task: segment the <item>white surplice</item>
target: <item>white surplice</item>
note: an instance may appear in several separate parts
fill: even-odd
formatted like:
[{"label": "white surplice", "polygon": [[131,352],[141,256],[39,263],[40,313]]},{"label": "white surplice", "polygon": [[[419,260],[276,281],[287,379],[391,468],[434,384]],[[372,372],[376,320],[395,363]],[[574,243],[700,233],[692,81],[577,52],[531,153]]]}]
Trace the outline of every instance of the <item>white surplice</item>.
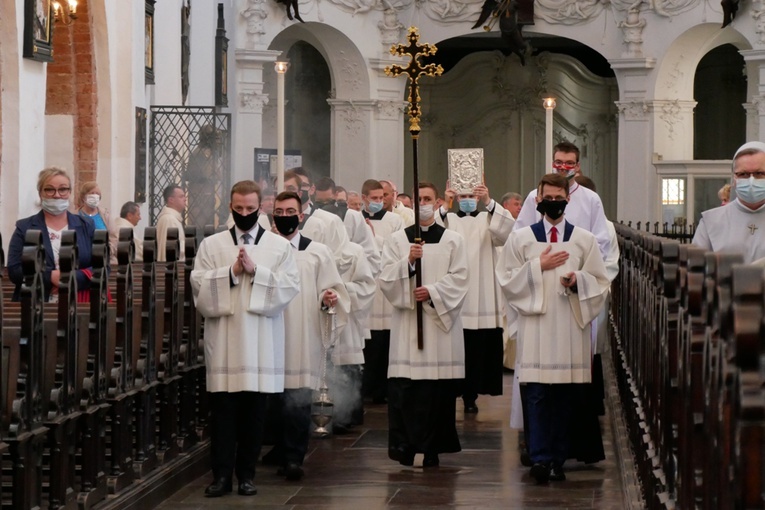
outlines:
[{"label": "white surplice", "polygon": [[692,242],[696,246],[717,252],[722,251],[741,253],[744,257],[744,263],[749,264],[765,257],[765,205],[756,210],[752,210],[745,206],[737,198],[729,204],[703,212]]},{"label": "white surplice", "polygon": [[388,378],[404,378],[419,380],[462,379],[465,375],[463,330],[460,314],[468,288],[467,256],[462,236],[446,229],[438,243],[427,243],[423,245],[422,270],[422,283],[429,291],[431,303],[423,302],[423,350],[417,348],[416,300],[414,299],[415,277],[410,275],[409,255],[411,244],[404,230],[394,233],[385,243],[383,250],[383,268],[379,282],[384,295],[393,304],[388,372]]},{"label": "white surplice", "polygon": [[348,234],[343,221],[336,215],[321,209],[313,209],[309,217],[304,219],[304,223],[300,228],[300,233],[308,238],[321,243],[328,247],[332,251],[338,272],[342,275],[352,263],[352,259],[346,248],[349,242]]},{"label": "white surplice", "polygon": [[[596,240],[592,234],[580,228],[574,229],[568,242],[549,243],[538,241],[529,227],[512,233],[503,249],[503,258],[497,268],[497,278],[506,299],[518,312],[518,349],[517,375],[521,383],[534,382],[550,384],[561,383],[585,383],[591,381],[590,323],[602,309],[610,283]],[[542,272],[539,255],[551,244],[554,252],[567,251],[570,255],[564,265]],[[575,272],[578,292],[566,292],[560,281],[560,277],[570,272]]]},{"label": "white surplice", "polygon": [[351,305],[345,328],[340,332],[331,356],[332,363],[337,366],[342,365],[360,365],[364,363],[364,357],[363,350],[365,342],[368,318],[377,287],[376,281],[367,259],[365,249],[352,242],[349,249],[353,257],[353,263],[341,277],[345,283],[346,290],[349,296]]},{"label": "white surplice", "polygon": [[[595,235],[599,246],[602,258],[605,260],[611,249],[611,239],[608,229],[601,199],[596,193],[572,180],[570,184],[570,200],[565,210],[566,221]],[[536,209],[537,205],[536,201],[537,189],[533,189],[527,196],[514,226],[515,231],[541,221],[542,216]]]},{"label": "white surplice", "polygon": [[[286,358],[285,356],[285,389],[307,388],[318,389],[321,372],[323,351],[323,338],[329,343],[344,329],[350,307],[350,300],[342,280],[336,268],[332,254],[327,246],[312,240],[304,250],[293,250],[300,275],[300,293],[284,310]],[[322,299],[326,291],[331,289],[336,293],[338,300],[335,306],[337,313],[334,318],[322,309]],[[293,245],[298,237],[293,238]]]},{"label": "white surplice", "polygon": [[191,276],[196,308],[205,319],[204,335],[207,388],[209,392],[227,392],[250,391],[276,393],[284,390],[284,329],[283,310],[300,291],[299,274],[292,248],[288,241],[268,231],[264,232],[257,245],[246,245],[245,249],[257,266],[254,276],[243,273],[238,278],[238,284],[232,286],[231,269],[240,251],[228,230],[204,239],[200,245]]},{"label": "white surplice", "polygon": [[367,224],[361,212],[350,209],[348,209],[343,220],[350,241],[359,245],[363,248],[369,265],[375,278],[379,275],[381,259],[380,249],[377,245],[372,229]]},{"label": "white surplice", "polygon": [[461,315],[463,328],[472,330],[502,328],[503,324],[502,316],[503,310],[501,291],[496,283],[495,268],[498,261],[498,252],[493,248],[503,246],[512,230],[515,221],[508,211],[494,202],[493,212],[483,211],[474,216],[449,213],[445,215],[444,226],[448,229],[457,232],[463,236],[468,258],[469,287]]},{"label": "white surplice", "polygon": [[[378,248],[382,251],[384,243],[395,233],[402,231],[404,227],[403,221],[399,215],[386,211],[384,214],[380,213],[374,216],[370,215],[369,219],[373,229],[375,238]],[[391,330],[391,317],[393,310],[391,304],[383,294],[378,285],[369,320],[369,328],[372,330]],[[385,264],[381,261],[381,269]]]},{"label": "white surplice", "polygon": [[401,217],[403,221],[405,228],[414,225],[415,218],[413,209],[404,206],[401,202],[397,200],[393,208],[393,212]]},{"label": "white surplice", "polygon": [[173,228],[178,229],[178,236],[180,243],[180,250],[178,260],[184,260],[185,256],[185,252],[184,248],[185,238],[183,219],[181,213],[174,209],[164,206],[159,215],[157,220],[156,227],[157,251],[155,255],[155,260],[161,262],[166,261],[166,250],[168,229]]}]

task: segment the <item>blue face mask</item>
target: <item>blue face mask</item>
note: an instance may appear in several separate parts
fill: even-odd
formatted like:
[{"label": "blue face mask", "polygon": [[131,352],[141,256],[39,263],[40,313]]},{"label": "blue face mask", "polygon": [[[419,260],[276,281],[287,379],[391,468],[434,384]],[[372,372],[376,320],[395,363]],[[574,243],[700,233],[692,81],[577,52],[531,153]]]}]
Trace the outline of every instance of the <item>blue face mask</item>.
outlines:
[{"label": "blue face mask", "polygon": [[383,208],[383,202],[369,202],[368,207],[368,211],[372,214],[376,214],[380,212]]},{"label": "blue face mask", "polygon": [[472,198],[459,199],[459,208],[462,212],[467,213],[471,213],[475,211],[477,207],[477,199]]},{"label": "blue face mask", "polygon": [[752,175],[747,179],[736,179],[736,194],[741,201],[751,204],[755,204],[765,200],[765,179],[755,179]]}]

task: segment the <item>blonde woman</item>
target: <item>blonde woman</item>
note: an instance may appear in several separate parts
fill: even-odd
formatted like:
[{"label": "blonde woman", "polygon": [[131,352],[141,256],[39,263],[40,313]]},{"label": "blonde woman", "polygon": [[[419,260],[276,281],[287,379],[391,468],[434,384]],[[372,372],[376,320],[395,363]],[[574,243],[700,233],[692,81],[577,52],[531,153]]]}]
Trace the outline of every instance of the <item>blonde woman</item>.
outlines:
[{"label": "blonde woman", "polygon": [[45,255],[43,278],[46,301],[57,301],[60,276],[59,261],[62,233],[66,230],[76,231],[79,259],[79,268],[76,275],[78,290],[87,292],[90,286],[92,249],[94,234],[94,225],[92,220],[69,212],[71,191],[71,181],[65,170],[51,166],[41,171],[38,178],[37,188],[42,210],[37,214],[17,221],[15,230],[9,245],[8,270],[10,279],[16,286],[12,300],[18,300],[23,279],[22,256],[25,236],[28,230],[42,230]]},{"label": "blonde woman", "polygon": [[86,181],[80,185],[78,195],[78,215],[89,217],[94,223],[96,230],[108,230],[109,220],[109,211],[101,206],[101,191],[96,181]]}]

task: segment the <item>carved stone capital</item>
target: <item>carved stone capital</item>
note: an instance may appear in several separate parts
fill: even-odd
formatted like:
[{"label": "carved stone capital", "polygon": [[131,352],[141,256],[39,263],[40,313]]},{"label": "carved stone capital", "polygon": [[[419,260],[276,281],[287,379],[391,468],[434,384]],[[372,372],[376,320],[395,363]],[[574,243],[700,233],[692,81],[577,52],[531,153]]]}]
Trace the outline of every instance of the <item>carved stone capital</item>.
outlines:
[{"label": "carved stone capital", "polygon": [[329,103],[337,122],[336,126],[344,132],[348,137],[355,137],[364,132],[367,128],[367,121],[368,113],[377,106],[377,101],[361,100],[352,100],[328,99],[327,102]]},{"label": "carved stone capital", "polygon": [[624,117],[628,121],[638,121],[647,119],[649,110],[649,104],[645,101],[632,100],[623,102],[619,101],[615,102],[620,115]]},{"label": "carved stone capital", "polygon": [[393,101],[379,100],[377,103],[377,107],[379,119],[384,120],[398,120],[401,118],[401,114],[405,111],[407,102],[401,101]]}]

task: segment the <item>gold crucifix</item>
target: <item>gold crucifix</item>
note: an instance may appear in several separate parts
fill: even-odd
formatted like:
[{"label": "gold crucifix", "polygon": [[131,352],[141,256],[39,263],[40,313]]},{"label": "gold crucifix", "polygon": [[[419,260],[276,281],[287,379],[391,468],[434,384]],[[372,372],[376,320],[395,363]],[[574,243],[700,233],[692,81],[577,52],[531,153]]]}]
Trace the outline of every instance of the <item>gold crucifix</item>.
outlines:
[{"label": "gold crucifix", "polygon": [[750,231],[751,235],[754,235],[756,230],[758,230],[758,227],[753,223],[748,226],[748,227]]},{"label": "gold crucifix", "polygon": [[440,76],[443,72],[441,65],[432,64],[422,65],[419,59],[423,56],[433,56],[437,50],[436,45],[426,44],[419,44],[419,36],[418,29],[413,26],[408,29],[408,45],[400,44],[391,46],[390,54],[400,56],[408,55],[410,59],[408,66],[404,67],[397,65],[392,65],[385,68],[386,75],[395,77],[404,74],[408,75],[410,88],[408,97],[409,107],[408,112],[410,119],[410,132],[413,137],[418,137],[420,130],[420,120],[421,112],[419,104],[421,99],[419,92],[418,80],[422,75],[431,76]]}]

